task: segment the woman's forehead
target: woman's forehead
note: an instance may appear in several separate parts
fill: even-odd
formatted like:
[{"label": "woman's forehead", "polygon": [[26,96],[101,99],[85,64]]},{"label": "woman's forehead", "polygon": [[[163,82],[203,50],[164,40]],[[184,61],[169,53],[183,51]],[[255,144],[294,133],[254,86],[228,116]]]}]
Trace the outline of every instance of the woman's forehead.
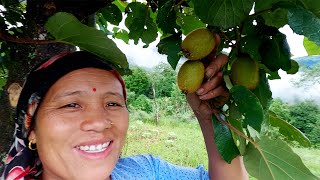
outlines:
[{"label": "woman's forehead", "polygon": [[98,88],[111,88],[115,90],[116,91],[121,91],[122,93],[122,86],[119,80],[110,71],[94,68],[82,68],[84,69],[79,69],[71,72],[67,74],[61,78],[55,83],[54,84],[51,89],[55,91],[66,90],[75,90],[81,88],[89,88],[92,92],[97,92]]}]

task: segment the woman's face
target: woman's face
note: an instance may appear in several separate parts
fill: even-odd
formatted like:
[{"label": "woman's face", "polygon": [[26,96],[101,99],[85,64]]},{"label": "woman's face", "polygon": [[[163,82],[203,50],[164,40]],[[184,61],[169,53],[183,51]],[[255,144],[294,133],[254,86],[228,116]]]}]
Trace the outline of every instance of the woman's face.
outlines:
[{"label": "woman's face", "polygon": [[40,159],[43,165],[43,179],[108,179],[118,159],[125,140],[126,134],[128,127],[128,112],[125,105],[125,100],[122,87],[118,79],[110,72],[104,70],[92,68],[85,68],[70,72],[57,81],[50,89],[47,93],[36,115],[36,122],[35,129],[30,132],[29,140],[34,139]]}]

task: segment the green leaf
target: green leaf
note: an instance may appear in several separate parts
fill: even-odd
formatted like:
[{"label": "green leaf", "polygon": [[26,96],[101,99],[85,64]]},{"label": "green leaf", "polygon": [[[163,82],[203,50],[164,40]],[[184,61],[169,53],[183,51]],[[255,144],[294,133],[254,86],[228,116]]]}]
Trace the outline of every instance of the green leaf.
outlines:
[{"label": "green leaf", "polygon": [[308,10],[300,8],[290,8],[289,11],[288,15],[289,19],[289,24],[293,31],[298,34],[303,35],[309,39],[311,41],[312,41],[319,46],[320,46],[320,38],[319,34],[320,24],[320,18],[319,18]]},{"label": "green leaf", "polygon": [[[231,125],[238,130],[244,134],[245,134],[243,128],[241,121],[242,117],[241,113],[239,112],[237,107],[236,107],[234,103],[233,102],[230,106],[229,110],[229,114],[228,121],[230,125]],[[245,139],[233,131],[231,131],[234,142],[236,145],[241,155],[244,155],[246,150],[246,144],[247,146],[246,139]]]},{"label": "green leaf", "polygon": [[261,58],[259,51],[259,48],[261,44],[262,43],[260,37],[256,35],[248,35],[242,38],[241,37],[240,43],[242,52],[245,53],[249,54],[249,56],[253,59],[260,62]]},{"label": "green leaf", "polygon": [[175,28],[177,28],[176,19],[176,14],[174,6],[175,6],[175,0],[168,0],[164,5],[160,7],[158,12],[157,19],[158,27],[166,34],[171,34],[175,33]]},{"label": "green leaf", "polygon": [[246,168],[250,175],[260,180],[282,180],[286,179],[309,180],[315,180],[317,179],[303,163],[300,157],[292,151],[292,150],[286,143],[279,139],[271,140],[266,137],[262,137],[260,141],[257,144],[257,149],[251,144],[248,146],[246,155],[244,157],[244,163]]},{"label": "green leaf", "polygon": [[131,2],[127,7],[128,14],[126,19],[125,22],[126,27],[129,29],[129,38],[134,40],[135,45],[136,43],[137,45],[140,38],[147,46],[152,42],[155,41],[158,35],[157,32],[158,34],[157,26],[146,12],[146,7],[144,4],[136,2]]},{"label": "green leaf", "polygon": [[286,37],[285,35],[279,32],[279,33],[271,37],[266,37],[264,38],[261,46],[260,47],[259,51],[262,58],[262,63],[270,70],[274,72],[279,70],[280,68],[286,71],[290,69],[291,67],[291,63],[290,58],[291,56],[289,46],[287,42]]},{"label": "green leaf", "polygon": [[271,105],[272,97],[272,93],[270,89],[269,83],[266,76],[265,71],[264,71],[260,69],[259,74],[259,83],[257,87],[253,90],[253,93],[256,95],[260,102],[264,110],[269,109],[270,105]]},{"label": "green leaf", "polygon": [[129,35],[127,34],[129,34],[126,30],[115,27],[113,29],[113,37],[119,39],[123,40],[127,45],[129,41]]},{"label": "green leaf", "polygon": [[310,11],[319,18],[320,18],[320,1],[314,0],[299,0],[304,6],[304,7]]},{"label": "green leaf", "polygon": [[137,2],[131,2],[126,8],[127,14],[128,12],[125,22],[126,27],[128,27],[135,23],[134,20],[134,19],[139,18],[145,18],[146,16],[146,6],[144,4]]},{"label": "green leaf", "polygon": [[249,90],[245,87],[236,85],[235,87],[234,85],[230,91],[231,95],[237,106],[239,110],[244,117],[244,126],[245,128],[248,124],[249,125],[257,131],[260,132],[261,128],[261,125],[264,119],[263,110],[262,106],[260,103],[259,99]]},{"label": "green leaf", "polygon": [[[205,25],[194,13],[190,14],[187,14],[179,12],[177,14],[177,23],[181,28],[182,31],[184,35],[186,35],[192,31],[196,29],[206,27],[206,23]],[[183,8],[186,9],[188,8]]]},{"label": "green leaf", "polygon": [[291,60],[291,69],[290,69],[286,71],[288,75],[289,74],[296,74],[299,70],[299,65],[295,60]]},{"label": "green leaf", "polygon": [[238,25],[249,16],[249,13],[253,6],[253,0],[243,0],[239,1],[231,0],[193,0],[195,12],[198,16],[203,22],[213,26],[218,26],[222,27],[226,29],[227,28],[233,27]]},{"label": "green leaf", "polygon": [[63,12],[59,12],[49,18],[45,25],[45,27],[49,33],[53,35],[57,39],[55,40],[59,42],[71,44],[77,46],[81,49],[83,49],[99,56],[103,59],[110,62],[118,69],[128,69],[128,63],[126,57],[111,39],[108,38],[103,32],[93,28],[87,26],[83,24],[75,17],[71,14]]},{"label": "green leaf", "polygon": [[304,41],[303,43],[306,50],[309,56],[314,55],[320,55],[320,46],[319,46],[313,42],[308,39],[309,38],[304,37]]},{"label": "green leaf", "polygon": [[285,9],[276,9],[276,10],[262,14],[263,19],[264,17],[265,23],[266,25],[271,26],[278,28],[279,28],[287,24],[288,22],[288,15],[287,17],[288,11]]},{"label": "green leaf", "polygon": [[254,11],[257,12],[262,11],[268,9],[270,9],[274,6],[272,5],[282,0],[265,0],[263,1],[257,1],[255,2],[255,6]]},{"label": "green leaf", "polygon": [[121,12],[125,12],[125,8],[127,7],[128,3],[126,1],[118,0],[114,0],[113,3],[114,4],[118,7]]},{"label": "green leaf", "polygon": [[311,142],[309,140],[300,130],[296,128],[292,125],[280,118],[273,112],[271,111],[269,111],[269,124],[274,127],[278,127],[279,128],[279,132],[290,140],[292,141],[296,141],[302,146],[306,147],[310,147],[311,146]]},{"label": "green leaf", "polygon": [[134,43],[137,44],[140,37],[141,41],[148,45],[152,42],[155,41],[158,35],[157,32],[158,32],[157,29],[156,25],[152,20],[151,18],[143,19],[145,18],[136,18],[135,20],[135,24],[133,24],[127,28],[130,30],[129,34],[129,38],[134,40]]},{"label": "green leaf", "polygon": [[117,25],[121,22],[122,18],[122,14],[120,10],[116,5],[112,4],[109,4],[100,10],[99,11],[103,16],[106,20],[112,24]]},{"label": "green leaf", "polygon": [[177,64],[180,59],[181,55],[179,53],[181,50],[181,35],[179,34],[174,34],[170,36],[162,39],[161,39],[157,46],[158,47],[158,51],[160,54],[164,54],[168,55],[167,59],[169,64],[170,64],[173,69],[176,69]]},{"label": "green leaf", "polygon": [[230,164],[233,159],[239,155],[239,153],[238,149],[233,140],[232,134],[231,133],[229,129],[224,125],[219,122],[213,114],[212,118],[214,129],[214,141],[221,156],[226,162]]}]

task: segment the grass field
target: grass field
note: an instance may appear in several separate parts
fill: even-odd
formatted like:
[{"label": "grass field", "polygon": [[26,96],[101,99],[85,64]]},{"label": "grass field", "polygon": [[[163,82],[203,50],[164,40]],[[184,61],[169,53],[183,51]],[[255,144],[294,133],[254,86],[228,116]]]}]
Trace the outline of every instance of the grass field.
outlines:
[{"label": "grass field", "polygon": [[[137,154],[151,154],[160,156],[163,159],[174,164],[193,167],[197,167],[199,164],[203,164],[207,169],[207,157],[202,135],[199,127],[196,122],[191,122],[185,123],[167,120],[160,123],[158,127],[154,125],[140,121],[134,121],[130,122],[130,128],[129,128],[127,141],[122,154],[123,156],[127,156]],[[299,154],[306,166],[310,169],[312,173],[319,177],[320,177],[320,150],[318,149],[294,148],[294,151]]]}]

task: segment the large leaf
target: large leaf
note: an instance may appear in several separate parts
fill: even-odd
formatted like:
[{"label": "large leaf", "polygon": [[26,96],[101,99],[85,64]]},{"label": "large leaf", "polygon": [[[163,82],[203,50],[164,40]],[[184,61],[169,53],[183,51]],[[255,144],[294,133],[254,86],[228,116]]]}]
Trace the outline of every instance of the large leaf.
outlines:
[{"label": "large leaf", "polygon": [[175,0],[169,0],[161,7],[160,8],[158,12],[157,19],[158,27],[166,34],[171,34],[175,33],[175,28],[177,28],[176,19],[176,14],[174,6],[175,6]]},{"label": "large leaf", "polygon": [[142,3],[136,2],[131,2],[126,8],[128,12],[127,19],[126,17],[125,24],[126,26],[129,30],[129,38],[134,40],[134,44],[138,44],[140,38],[147,46],[152,42],[155,41],[158,35],[157,32],[158,32],[157,27],[153,20],[150,16],[150,13],[146,13],[146,5]]},{"label": "large leaf", "polygon": [[117,25],[121,22],[122,18],[122,14],[119,8],[114,4],[108,4],[107,6],[99,10],[99,11],[103,16],[106,20],[112,24]]},{"label": "large leaf", "polygon": [[218,121],[214,115],[213,114],[212,118],[214,129],[214,141],[221,156],[226,162],[231,163],[232,160],[239,155],[239,151],[237,147],[234,142],[232,135],[228,127],[222,124]]},{"label": "large leaf", "polygon": [[287,179],[298,180],[314,180],[319,179],[310,172],[310,171],[303,163],[300,157],[292,151],[292,150],[286,143],[279,139],[271,140],[266,137],[262,137],[260,141],[257,144],[257,149],[251,144],[248,146],[246,155],[244,157],[244,163],[246,168],[250,175],[260,180],[283,180]]},{"label": "large leaf", "polygon": [[71,44],[77,46],[81,49],[83,49],[99,56],[107,61],[111,62],[117,69],[128,69],[128,63],[126,57],[111,39],[108,38],[103,32],[93,28],[87,26],[83,24],[75,17],[71,14],[63,12],[59,12],[49,18],[45,26],[48,32],[56,38],[56,41]]},{"label": "large leaf", "polygon": [[177,64],[180,59],[180,58],[182,55],[178,53],[181,51],[181,35],[179,34],[174,34],[170,36],[162,39],[161,39],[157,46],[158,47],[158,51],[160,54],[164,54],[168,55],[167,60],[173,69],[176,69]]},{"label": "large leaf", "polygon": [[[188,35],[187,34],[195,29],[202,28],[202,27],[206,27],[206,23],[205,25],[194,13],[184,13],[178,12],[177,15],[177,24],[181,27],[181,31],[182,31],[184,35]],[[184,8],[184,12],[186,9],[188,8]]]},{"label": "large leaf", "polygon": [[236,104],[239,110],[244,117],[244,126],[245,128],[248,124],[249,125],[257,131],[260,132],[261,128],[261,125],[264,119],[262,106],[260,103],[258,98],[249,90],[245,87],[236,85],[231,88],[230,92],[232,96],[232,97]]},{"label": "large leaf", "polygon": [[309,56],[314,55],[320,55],[320,46],[319,46],[313,42],[308,39],[309,38],[304,37],[304,39],[303,43],[306,50]]},{"label": "large leaf", "polygon": [[250,10],[252,9],[254,0],[215,0],[193,0],[194,6],[195,11],[198,17],[205,23],[215,26],[220,26],[224,28],[229,28],[238,25],[249,16]]},{"label": "large leaf", "polygon": [[286,71],[288,75],[289,74],[296,74],[299,70],[299,65],[297,61],[293,60],[291,60],[291,69],[290,69]]},{"label": "large leaf", "polygon": [[316,0],[299,0],[304,6],[307,9],[317,16],[319,19],[320,17],[320,1]]},{"label": "large leaf", "polygon": [[262,15],[265,20],[266,25],[272,26],[278,28],[279,28],[287,24],[288,22],[288,15],[287,17],[288,11],[285,9],[277,9],[273,11],[265,13]]},{"label": "large leaf", "polygon": [[272,97],[272,93],[270,89],[269,83],[267,79],[266,75],[264,71],[260,69],[259,76],[259,82],[258,86],[254,89],[253,93],[256,95],[260,102],[264,110],[265,109],[269,109],[269,108],[271,104]]},{"label": "large leaf", "polygon": [[320,38],[319,34],[320,24],[320,18],[319,18],[308,10],[301,8],[290,8],[289,11],[288,15],[289,19],[289,24],[293,31],[298,34],[303,35],[309,39],[311,41],[312,41],[319,46],[320,46]]},{"label": "large leaf", "polygon": [[259,50],[260,54],[262,57],[262,63],[269,69],[274,72],[279,70],[280,68],[286,71],[287,70],[291,69],[291,63],[290,58],[291,56],[289,46],[287,42],[286,37],[285,35],[279,32],[279,33],[271,37],[272,38],[268,37],[264,38]]},{"label": "large leaf", "polygon": [[278,117],[274,112],[270,111],[269,112],[269,124],[274,127],[278,127],[279,128],[279,132],[290,140],[292,140],[296,141],[301,145],[305,147],[310,147],[311,145],[311,143],[307,137],[299,130],[287,122]]}]

